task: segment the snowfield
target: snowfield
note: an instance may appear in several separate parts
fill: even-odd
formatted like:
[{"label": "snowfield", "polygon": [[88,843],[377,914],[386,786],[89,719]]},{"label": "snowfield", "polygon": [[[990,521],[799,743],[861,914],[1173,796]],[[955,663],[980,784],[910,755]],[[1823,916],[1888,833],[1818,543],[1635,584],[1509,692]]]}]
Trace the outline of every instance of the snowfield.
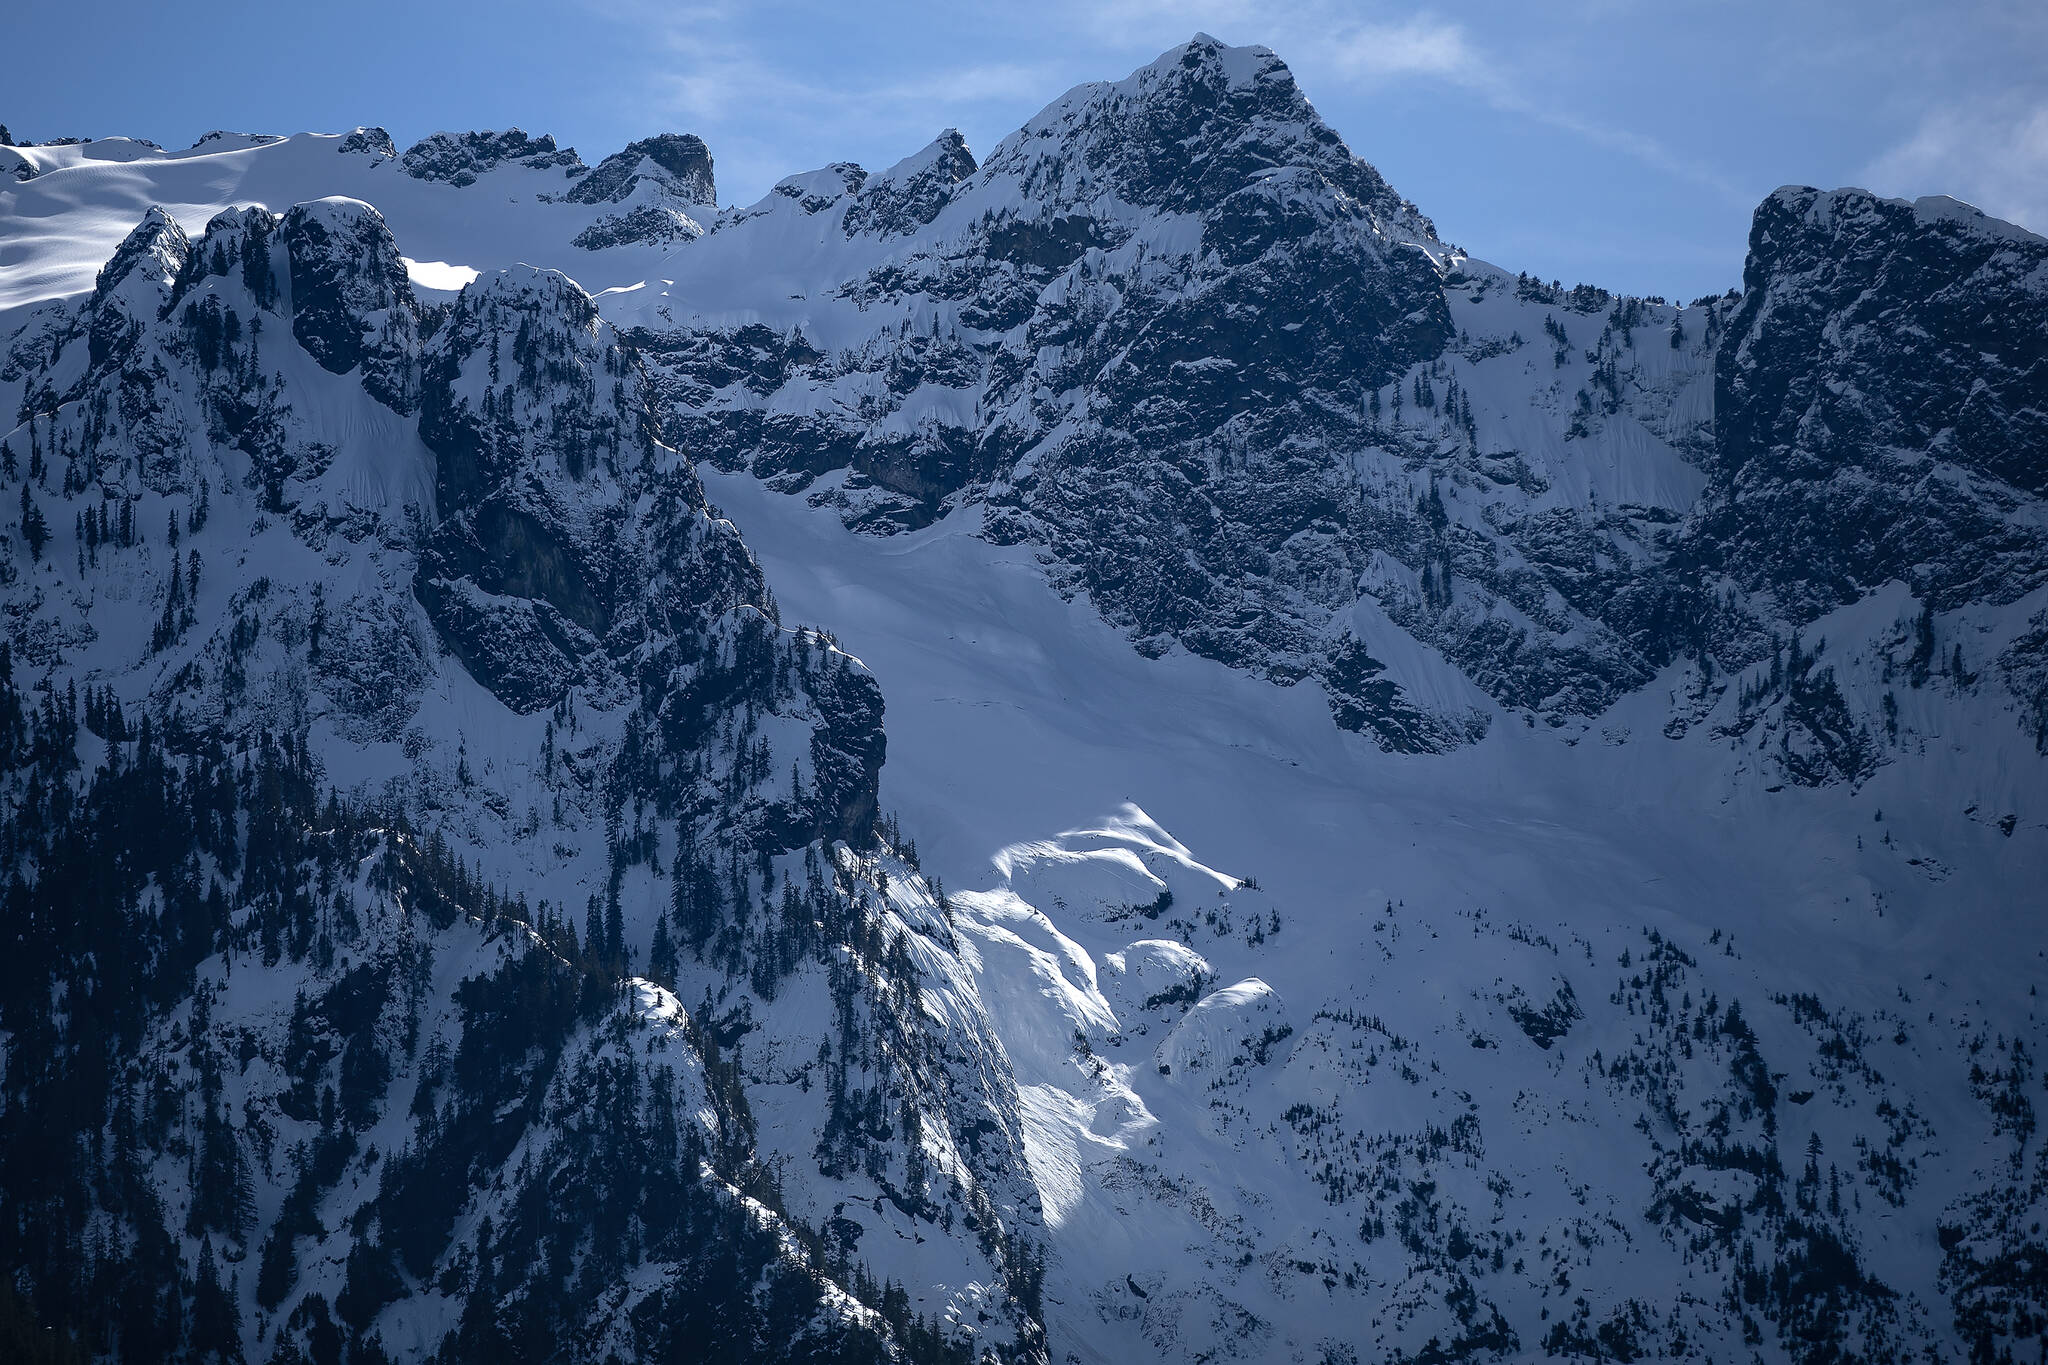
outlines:
[{"label": "snowfield", "polygon": [[[1401,1302],[1426,1290],[1357,1244],[1356,1202],[1324,1203],[1307,1145],[1282,1116],[1303,1105],[1386,1142],[1476,1119],[1484,1151],[1464,1154],[1456,1196],[1473,1220],[1532,1246],[1586,1220],[1614,1222],[1584,1271],[1497,1300],[1515,1323],[1564,1314],[1574,1299],[1663,1301],[1695,1271],[1638,1218],[1658,1197],[1632,1099],[1583,1084],[1593,1054],[1619,1055],[1642,1035],[1605,1001],[1630,956],[1661,940],[1698,960],[1690,993],[1819,999],[1829,1011],[1888,1018],[1912,1000],[1913,1040],[1870,1059],[1947,1139],[1918,1148],[1917,1208],[1946,1205],[1990,1171],[1961,1059],[1981,1028],[2040,1037],[2035,988],[2047,968],[2037,888],[2048,882],[2048,828],[2037,814],[2003,835],[1986,809],[2042,809],[2037,767],[2009,768],[2002,715],[1965,719],[1989,765],[1952,751],[1890,765],[1863,789],[1766,790],[1731,779],[1728,751],[1670,740],[1622,708],[1575,744],[1514,724],[1453,755],[1400,757],[1333,730],[1311,688],[1278,689],[1184,653],[1148,661],[1086,608],[1051,591],[1026,550],[993,548],[972,534],[971,513],[910,535],[875,539],[742,476],[707,475],[708,492],[745,530],[788,611],[826,624],[874,670],[891,702],[885,791],[977,940],[982,995],[1017,1072],[1029,1154],[1055,1256],[1046,1297],[1054,1346],[1079,1362],[1218,1351],[1276,1360],[1344,1341],[1372,1351],[1400,1344]],[[1786,1108],[1778,1146],[1852,1152],[1884,1092]],[[1925,1303],[1938,1303],[1925,1223],[1885,1221],[1867,1248]],[[1366,1015],[1428,1058],[1426,1082],[1356,1066],[1359,1027],[1319,1015]],[[1754,1023],[1793,1092],[1829,1065],[1781,1005]],[[1517,1001],[1546,1005],[1567,987],[1590,1018],[1539,1049],[1513,1019]],[[1285,1269],[1289,1260],[1353,1269],[1376,1289],[1361,1299]],[[1144,1005],[1180,985],[1188,1003]]]}]

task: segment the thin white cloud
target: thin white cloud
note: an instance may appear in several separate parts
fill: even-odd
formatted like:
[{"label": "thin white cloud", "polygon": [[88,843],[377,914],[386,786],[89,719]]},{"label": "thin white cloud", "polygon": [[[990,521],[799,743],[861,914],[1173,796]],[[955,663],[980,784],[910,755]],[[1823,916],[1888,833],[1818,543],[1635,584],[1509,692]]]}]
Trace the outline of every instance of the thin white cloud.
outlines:
[{"label": "thin white cloud", "polygon": [[1631,129],[1613,127],[1588,120],[1562,109],[1539,106],[1509,90],[1497,90],[1491,96],[1496,107],[1506,112],[1524,115],[1597,145],[1626,155],[1646,166],[1715,191],[1725,198],[1748,206],[1756,196],[1706,163],[1679,154],[1654,137]]},{"label": "thin white cloud", "polygon": [[1094,3],[1073,4],[1062,22],[1068,32],[1090,34],[1099,45],[1124,50],[1145,45],[1162,51],[1161,34],[1174,34],[1167,43],[1185,40],[1198,30],[1242,32],[1248,25],[1268,30],[1289,25],[1294,15],[1278,6],[1243,0],[1098,0]]},{"label": "thin white cloud", "polygon": [[1943,193],[1972,202],[1986,212],[2040,232],[2048,232],[2048,98],[2012,98],[1931,110],[1909,136],[1877,157],[1862,172],[1867,186],[1877,192],[1906,196]]},{"label": "thin white cloud", "polygon": [[640,110],[682,120],[712,143],[723,199],[746,203],[783,176],[818,161],[860,154],[846,134],[856,128],[872,144],[877,134],[903,142],[893,153],[885,144],[879,163],[886,164],[949,125],[964,124],[970,111],[992,104],[1050,98],[1059,79],[1048,67],[1024,61],[988,61],[921,69],[910,80],[902,70],[872,71],[853,66],[811,70],[774,50],[775,27],[756,12],[714,0],[672,4],[661,0],[582,0],[587,9],[632,31],[650,59],[639,64],[639,85],[617,92]]},{"label": "thin white cloud", "polygon": [[[868,76],[843,68],[815,76],[776,54],[761,14],[717,0],[583,0],[592,11],[627,26],[659,57],[644,89],[631,95],[715,138],[722,180],[747,196],[791,169],[792,148],[837,148],[847,126],[905,136],[906,148],[948,124],[975,124],[977,111],[1000,108],[1006,118],[1051,100],[1076,78],[1108,78],[1203,29],[1231,42],[1264,42],[1292,63],[1308,89],[1434,83],[1476,98],[1497,111],[1533,121],[1745,203],[1754,198],[1704,163],[1688,158],[1639,129],[1608,126],[1531,89],[1500,58],[1475,42],[1464,26],[1430,11],[1314,0],[1285,5],[1238,0],[1045,0],[1040,32],[1065,37],[1043,53],[1024,48],[1003,59]],[[1001,23],[986,24],[994,42]]]},{"label": "thin white cloud", "polygon": [[1487,65],[1468,42],[1461,26],[1420,13],[1396,24],[1364,24],[1344,34],[1329,51],[1329,59],[1341,70],[1354,77],[1375,78],[1431,77],[1471,85],[1484,77]]},{"label": "thin white cloud", "polygon": [[1048,82],[1057,79],[1043,64],[998,63],[970,66],[924,74],[915,81],[884,85],[861,92],[864,100],[882,99],[894,102],[920,102],[926,107],[996,100],[1030,99],[1049,100],[1060,92],[1048,89]]},{"label": "thin white cloud", "polygon": [[1709,188],[1733,200],[1747,203],[1751,196],[1709,165],[1674,151],[1658,139],[1635,129],[1609,126],[1527,93],[1511,73],[1468,40],[1463,27],[1423,11],[1397,23],[1361,24],[1333,29],[1333,41],[1305,49],[1311,68],[1325,63],[1349,78],[1371,80],[1432,79],[1476,95],[1497,111],[1533,120],[1632,159],[1659,172]]}]

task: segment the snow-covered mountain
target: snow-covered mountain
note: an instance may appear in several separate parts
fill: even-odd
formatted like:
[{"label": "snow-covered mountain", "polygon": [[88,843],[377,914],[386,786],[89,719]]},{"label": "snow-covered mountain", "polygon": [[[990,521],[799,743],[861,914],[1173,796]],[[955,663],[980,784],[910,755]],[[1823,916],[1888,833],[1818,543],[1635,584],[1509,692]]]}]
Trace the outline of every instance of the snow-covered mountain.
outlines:
[{"label": "snow-covered mountain", "polygon": [[1684,305],[1529,279],[1455,248],[1322,121],[1274,54],[1199,37],[1121,81],[1072,90],[978,161],[955,131],[878,174],[846,163],[786,179],[754,206],[718,208],[710,149],[686,133],[641,140],[592,167],[545,135],[211,135],[183,153],[120,139],[0,150],[0,476],[6,484],[0,778],[12,954],[0,974],[0,1250],[11,1276],[0,1333],[53,1324],[120,1359],[957,1360],[2028,1359],[2048,1327],[2048,1151],[2036,1139],[2048,781],[2048,242],[1953,202],[1786,188],[1758,208],[1742,289]]}]

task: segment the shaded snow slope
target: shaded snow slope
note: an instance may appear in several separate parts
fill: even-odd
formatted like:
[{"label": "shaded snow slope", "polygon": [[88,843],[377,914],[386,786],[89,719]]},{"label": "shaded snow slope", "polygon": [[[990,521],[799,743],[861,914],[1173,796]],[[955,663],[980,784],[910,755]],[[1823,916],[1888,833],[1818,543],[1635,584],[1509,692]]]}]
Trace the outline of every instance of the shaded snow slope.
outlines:
[{"label": "shaded snow slope", "polygon": [[[2043,1043],[2031,987],[2045,970],[2032,893],[2048,864],[2048,804],[2037,765],[2005,771],[2001,716],[1958,717],[1973,757],[1938,747],[1888,766],[1862,790],[1728,790],[1729,750],[1653,732],[1570,747],[1515,725],[1453,755],[1403,759],[1332,731],[1320,704],[1185,654],[1142,660],[1081,604],[1058,598],[1029,559],[949,524],[879,542],[742,478],[711,476],[710,494],[745,526],[786,604],[830,625],[874,670],[892,700],[884,799],[922,832],[924,864],[952,887],[992,1019],[1016,1067],[1029,1158],[1053,1249],[1046,1308],[1056,1359],[1293,1358],[1329,1350],[1421,1353],[1432,1338],[1473,1352],[1540,1353],[1557,1325],[1592,1340],[1605,1322],[1648,1349],[1739,1340],[1743,1312],[1768,1336],[1806,1320],[1797,1301],[1723,1304],[1744,1243],[1765,1260],[1805,1244],[1769,1206],[1811,1199],[1871,1277],[1911,1297],[1897,1305],[1875,1292],[1840,1308],[1850,1336],[1875,1352],[1950,1339],[1956,1264],[1935,1242],[1936,1225],[1970,1225],[1969,1200],[2000,1185],[2009,1141],[1969,1081],[1975,1052],[1995,1038]],[[1730,1170],[1716,1143],[1782,1152],[1781,1178]],[[1774,1096],[1762,1103],[1744,1082],[1746,1046],[1763,1058]],[[1819,1186],[1802,1185],[1806,1144],[1819,1135]]]}]

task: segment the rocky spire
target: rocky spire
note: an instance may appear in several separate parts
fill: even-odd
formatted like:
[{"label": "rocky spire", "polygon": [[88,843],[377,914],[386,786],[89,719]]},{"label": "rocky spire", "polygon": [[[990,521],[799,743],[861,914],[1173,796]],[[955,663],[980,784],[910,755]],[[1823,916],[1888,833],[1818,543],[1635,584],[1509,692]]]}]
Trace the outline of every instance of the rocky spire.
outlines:
[{"label": "rocky spire", "polygon": [[417,399],[417,303],[396,245],[380,213],[368,204],[345,198],[329,198],[296,205],[284,218],[283,233],[290,267],[294,338],[328,371],[341,374],[360,367],[366,390],[401,413],[411,411]]}]

